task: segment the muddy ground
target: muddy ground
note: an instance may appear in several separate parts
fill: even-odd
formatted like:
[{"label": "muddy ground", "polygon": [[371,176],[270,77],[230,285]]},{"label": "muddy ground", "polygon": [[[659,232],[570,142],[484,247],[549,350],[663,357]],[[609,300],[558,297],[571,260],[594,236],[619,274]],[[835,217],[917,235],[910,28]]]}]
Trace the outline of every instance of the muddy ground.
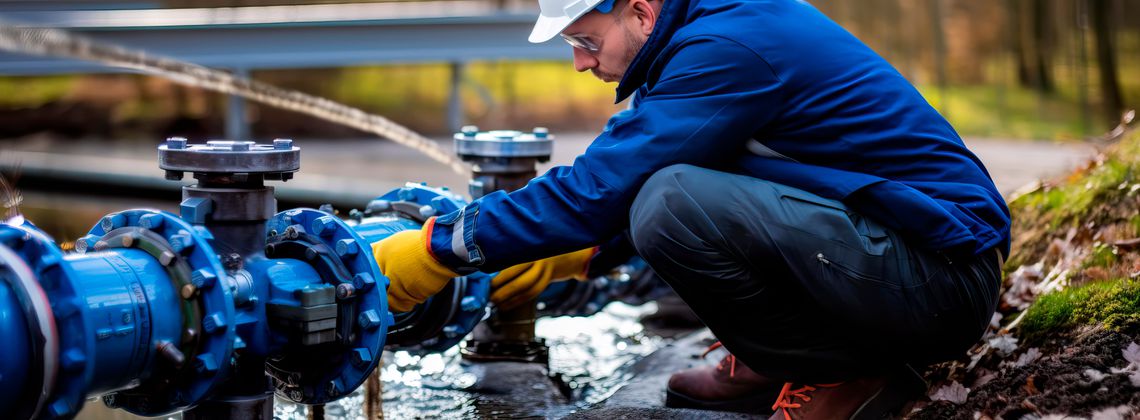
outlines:
[{"label": "muddy ground", "polygon": [[[1140,418],[1140,389],[1133,384],[1127,373],[1112,373],[1114,369],[1125,368],[1129,363],[1121,353],[1131,344],[1140,341],[1140,330],[1118,332],[1096,329],[1084,333],[1074,341],[1054,340],[1041,349],[1040,357],[1021,366],[1009,366],[1009,359],[994,357],[978,366],[969,376],[970,397],[962,404],[945,401],[918,404],[908,418],[916,419],[965,419],[988,418],[1017,419],[1043,417],[1050,415],[1072,418],[1080,417],[1089,418]],[[932,392],[948,384],[936,382]],[[944,377],[945,373],[936,371],[931,377]]]}]

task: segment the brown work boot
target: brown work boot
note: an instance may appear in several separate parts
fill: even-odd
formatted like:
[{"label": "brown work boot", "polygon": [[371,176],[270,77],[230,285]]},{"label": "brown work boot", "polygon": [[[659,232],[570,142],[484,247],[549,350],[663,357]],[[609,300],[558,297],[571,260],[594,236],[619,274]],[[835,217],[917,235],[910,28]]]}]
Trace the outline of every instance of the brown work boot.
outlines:
[{"label": "brown work boot", "polygon": [[[721,360],[717,366],[705,366],[686,369],[672,375],[669,379],[665,405],[674,408],[690,408],[748,413],[770,413],[771,400],[776,397],[782,383],[758,374],[743,364],[737,362],[736,357],[730,354]],[[722,346],[719,341],[706,350],[702,357]]]},{"label": "brown work boot", "polygon": [[887,376],[860,378],[841,383],[806,385],[786,383],[771,408],[775,411],[768,420],[791,420],[840,419],[863,420],[890,418],[908,401],[922,396],[926,389],[926,385],[921,376],[908,367],[903,371]]}]

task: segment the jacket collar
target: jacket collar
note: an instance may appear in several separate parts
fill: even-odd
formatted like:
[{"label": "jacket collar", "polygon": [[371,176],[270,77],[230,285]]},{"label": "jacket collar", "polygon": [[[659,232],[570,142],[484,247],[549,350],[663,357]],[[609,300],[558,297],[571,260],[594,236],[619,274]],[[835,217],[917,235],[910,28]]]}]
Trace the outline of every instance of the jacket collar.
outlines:
[{"label": "jacket collar", "polygon": [[647,81],[649,69],[676,31],[682,25],[687,12],[690,0],[661,0],[664,2],[655,27],[644,45],[635,56],[626,71],[616,90],[615,104],[625,99]]}]

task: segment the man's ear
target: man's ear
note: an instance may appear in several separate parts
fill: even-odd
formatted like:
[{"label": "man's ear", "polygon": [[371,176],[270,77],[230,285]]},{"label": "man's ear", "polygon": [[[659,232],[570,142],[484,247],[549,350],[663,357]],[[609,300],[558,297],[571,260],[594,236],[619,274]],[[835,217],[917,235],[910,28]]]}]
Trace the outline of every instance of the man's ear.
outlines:
[{"label": "man's ear", "polygon": [[[637,32],[647,37],[651,34],[655,26],[658,15],[658,9],[653,6],[650,0],[628,0],[629,2],[626,8],[632,13],[632,17],[636,20],[636,26]],[[654,1],[663,1],[661,0],[651,0]]]}]

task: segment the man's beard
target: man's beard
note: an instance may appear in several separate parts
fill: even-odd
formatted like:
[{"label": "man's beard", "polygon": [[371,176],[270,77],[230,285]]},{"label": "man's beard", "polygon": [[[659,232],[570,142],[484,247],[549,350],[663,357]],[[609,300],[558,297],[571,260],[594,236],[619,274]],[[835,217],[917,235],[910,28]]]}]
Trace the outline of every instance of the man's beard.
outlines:
[{"label": "man's beard", "polygon": [[622,25],[622,31],[625,37],[626,44],[627,48],[620,64],[619,69],[620,73],[601,72],[598,68],[591,69],[591,72],[598,78],[604,81],[612,81],[617,82],[621,80],[632,62],[646,42],[646,39],[642,39],[638,37],[626,27]]}]

